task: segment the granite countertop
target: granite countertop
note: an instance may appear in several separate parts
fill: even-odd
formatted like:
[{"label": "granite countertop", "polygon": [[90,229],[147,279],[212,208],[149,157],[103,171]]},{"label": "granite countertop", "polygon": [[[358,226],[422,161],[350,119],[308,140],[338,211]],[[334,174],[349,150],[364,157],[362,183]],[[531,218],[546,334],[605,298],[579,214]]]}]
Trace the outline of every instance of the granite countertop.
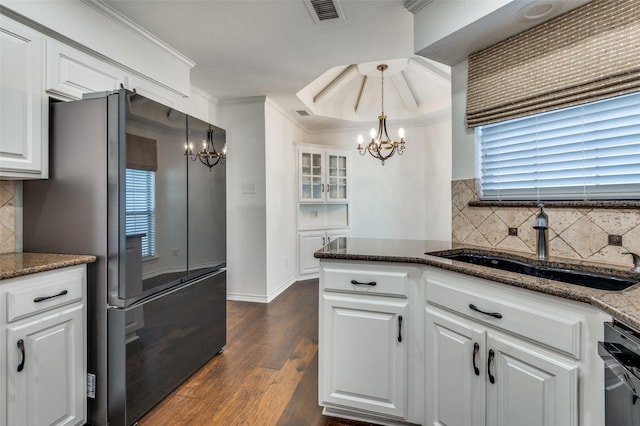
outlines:
[{"label": "granite countertop", "polygon": [[[627,268],[551,256],[545,265],[571,268],[576,266],[594,272],[616,275],[638,280],[638,284],[621,291],[600,290],[573,284],[525,275],[439,257],[432,255],[445,251],[450,252],[462,251],[483,254],[497,253],[492,249],[442,241],[381,239],[339,238],[315,253],[315,257],[322,259],[333,259],[413,263],[433,266],[535,291],[594,305],[621,321],[640,330],[640,274],[633,271],[631,267]],[[540,263],[534,254],[499,250],[501,256],[534,263]]]},{"label": "granite countertop", "polygon": [[80,264],[94,263],[97,257],[90,255],[53,254],[35,253],[8,253],[6,254],[0,254],[0,280],[18,277]]}]

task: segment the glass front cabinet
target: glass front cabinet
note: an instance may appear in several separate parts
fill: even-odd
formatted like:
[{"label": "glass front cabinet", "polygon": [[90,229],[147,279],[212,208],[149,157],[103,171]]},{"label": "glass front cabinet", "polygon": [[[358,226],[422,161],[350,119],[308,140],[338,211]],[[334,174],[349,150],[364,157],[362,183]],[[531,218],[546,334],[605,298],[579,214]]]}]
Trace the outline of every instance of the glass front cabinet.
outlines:
[{"label": "glass front cabinet", "polygon": [[327,202],[343,202],[347,201],[349,196],[348,185],[348,158],[346,153],[341,153],[321,150],[321,149],[304,147],[299,149],[299,202],[316,202],[320,203]]},{"label": "glass front cabinet", "polygon": [[318,259],[314,258],[314,253],[337,238],[349,236],[350,222],[350,213],[349,206],[351,194],[349,186],[351,177],[349,152],[342,151],[319,145],[301,145],[297,146],[298,160],[298,206],[297,211],[298,249],[298,277],[311,278],[318,275],[319,269]]}]

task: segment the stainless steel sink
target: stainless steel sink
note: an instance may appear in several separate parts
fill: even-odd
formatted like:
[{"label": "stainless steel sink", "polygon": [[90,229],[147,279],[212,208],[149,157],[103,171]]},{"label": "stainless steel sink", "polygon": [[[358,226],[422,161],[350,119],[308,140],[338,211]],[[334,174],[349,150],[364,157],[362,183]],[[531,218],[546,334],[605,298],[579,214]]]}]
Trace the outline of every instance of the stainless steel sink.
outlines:
[{"label": "stainless steel sink", "polygon": [[625,276],[591,271],[580,269],[578,264],[574,267],[554,266],[527,260],[520,260],[493,254],[484,254],[464,251],[449,253],[443,252],[426,254],[472,264],[543,278],[604,290],[617,291],[625,289],[636,284],[640,281],[639,277]]}]

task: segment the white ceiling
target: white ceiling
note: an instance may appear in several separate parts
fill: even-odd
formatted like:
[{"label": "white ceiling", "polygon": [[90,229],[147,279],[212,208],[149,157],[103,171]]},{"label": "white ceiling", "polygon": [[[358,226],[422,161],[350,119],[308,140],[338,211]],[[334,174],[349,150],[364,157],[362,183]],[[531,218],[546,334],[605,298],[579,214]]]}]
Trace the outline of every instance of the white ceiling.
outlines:
[{"label": "white ceiling", "polygon": [[[370,85],[371,93],[363,95],[365,107],[359,108],[358,115],[335,113],[353,108],[354,98],[345,95],[357,93],[356,84],[342,92],[335,89],[329,107],[308,102],[350,64],[385,63],[402,58],[423,65],[431,62],[414,56],[413,14],[404,7],[419,4],[425,7],[420,13],[435,11],[445,2],[453,2],[465,8],[470,7],[477,1],[491,1],[504,6],[426,47],[419,53],[445,63],[456,63],[470,53],[585,3],[590,0],[337,0],[345,18],[317,23],[303,0],[103,0],[109,5],[195,62],[191,75],[191,84],[210,94],[220,102],[246,97],[268,96],[296,121],[310,131],[344,127],[361,127],[356,121],[370,115],[373,126],[380,111],[379,83]],[[447,66],[435,66],[414,66],[402,72],[406,84],[404,107],[410,91],[419,107],[417,114],[402,114],[399,109],[403,107],[400,101],[391,99],[394,84],[385,78],[385,111],[395,128],[394,107],[398,117],[413,119],[436,113],[439,104],[450,102]],[[542,18],[530,19],[528,15],[550,8]],[[306,109],[311,116],[301,118],[295,111]],[[340,116],[350,120],[341,120],[333,117]],[[307,102],[302,102],[297,93]]]},{"label": "white ceiling", "polygon": [[[413,15],[403,6],[404,0],[342,0],[340,3],[345,19],[316,23],[302,0],[107,0],[109,5],[194,61],[196,65],[191,74],[191,83],[221,101],[242,97],[269,96],[286,111],[296,117],[295,110],[306,109],[295,94],[330,68],[350,64],[408,57],[413,55]],[[317,118],[313,116],[305,118],[295,118],[308,129],[316,130],[336,121]],[[377,112],[372,115],[372,122],[378,116]]]}]

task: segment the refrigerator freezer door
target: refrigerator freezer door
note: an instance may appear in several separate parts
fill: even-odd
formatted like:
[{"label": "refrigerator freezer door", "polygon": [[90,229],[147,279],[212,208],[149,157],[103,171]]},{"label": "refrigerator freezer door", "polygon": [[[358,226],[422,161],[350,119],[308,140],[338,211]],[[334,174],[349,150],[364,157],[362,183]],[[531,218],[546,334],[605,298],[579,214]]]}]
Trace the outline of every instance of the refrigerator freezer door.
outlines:
[{"label": "refrigerator freezer door", "polygon": [[112,426],[128,426],[136,421],[223,348],[226,342],[226,271],[222,270],[180,286],[124,309],[114,308],[108,310],[109,336],[109,421]]}]

